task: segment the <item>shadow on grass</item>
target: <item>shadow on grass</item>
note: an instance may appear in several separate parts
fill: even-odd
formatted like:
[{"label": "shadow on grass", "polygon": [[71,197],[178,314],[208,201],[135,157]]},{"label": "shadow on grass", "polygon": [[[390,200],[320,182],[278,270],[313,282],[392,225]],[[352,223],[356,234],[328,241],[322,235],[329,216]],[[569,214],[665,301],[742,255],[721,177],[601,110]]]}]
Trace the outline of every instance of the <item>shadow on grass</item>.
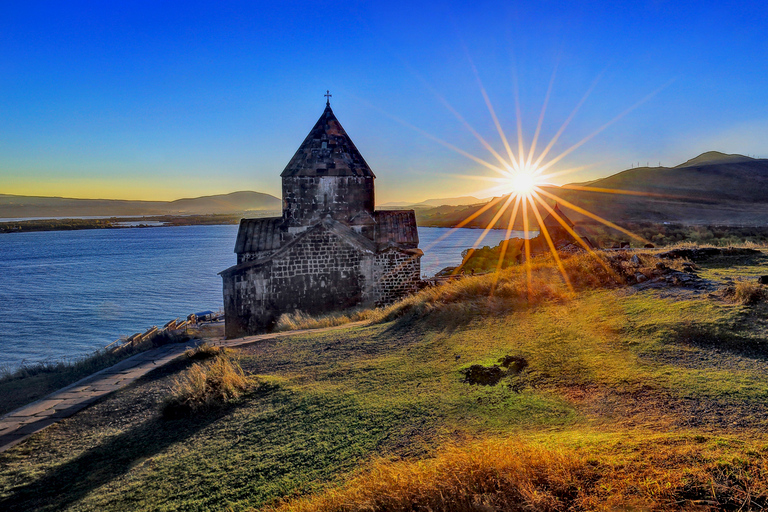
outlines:
[{"label": "shadow on grass", "polygon": [[[0,499],[0,510],[30,510],[53,511],[63,510],[82,499],[96,489],[125,474],[139,462],[162,452],[172,445],[185,442],[199,431],[237,410],[245,402],[242,400],[194,417],[175,420],[163,419],[159,414],[139,425],[108,439],[74,459],[52,469],[39,478],[19,488],[8,498]],[[274,388],[263,386],[247,394],[244,398],[252,398],[270,393]],[[160,371],[154,378],[164,375],[167,371]],[[146,381],[148,376],[141,379]]]},{"label": "shadow on grass", "polygon": [[673,328],[672,339],[676,342],[711,349],[715,349],[741,356],[756,359],[768,359],[768,344],[765,340],[741,334],[735,330],[726,327],[690,322],[685,322]]}]

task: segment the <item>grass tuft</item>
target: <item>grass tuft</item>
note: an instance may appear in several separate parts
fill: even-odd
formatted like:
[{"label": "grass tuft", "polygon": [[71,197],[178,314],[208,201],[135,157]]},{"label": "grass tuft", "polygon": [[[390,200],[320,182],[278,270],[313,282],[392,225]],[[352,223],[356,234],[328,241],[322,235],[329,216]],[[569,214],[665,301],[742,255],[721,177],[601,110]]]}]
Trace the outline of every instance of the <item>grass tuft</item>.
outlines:
[{"label": "grass tuft", "polygon": [[203,342],[195,347],[185,351],[184,354],[188,359],[199,360],[209,359],[228,352],[225,348],[211,345],[207,342]]},{"label": "grass tuft", "polygon": [[217,408],[238,397],[249,387],[250,382],[237,362],[234,361],[228,356],[221,353],[211,361],[204,363],[195,363],[174,381],[170,396],[165,403],[163,414],[166,418],[179,418]]},{"label": "grass tuft", "polygon": [[753,305],[768,299],[768,290],[762,285],[746,281],[739,281],[734,287],[730,287],[725,290],[725,296],[735,303],[746,305]]}]

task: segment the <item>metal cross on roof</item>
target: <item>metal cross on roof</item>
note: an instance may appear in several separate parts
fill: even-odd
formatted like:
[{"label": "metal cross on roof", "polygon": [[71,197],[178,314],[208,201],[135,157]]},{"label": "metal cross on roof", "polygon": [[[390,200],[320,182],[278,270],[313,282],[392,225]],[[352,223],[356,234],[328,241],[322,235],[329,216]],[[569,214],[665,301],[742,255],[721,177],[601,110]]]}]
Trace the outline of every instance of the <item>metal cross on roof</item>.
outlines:
[{"label": "metal cross on roof", "polygon": [[332,97],[332,96],[329,92],[329,90],[327,90],[325,95],[323,96],[327,98],[326,105],[329,106],[330,106],[330,97]]}]

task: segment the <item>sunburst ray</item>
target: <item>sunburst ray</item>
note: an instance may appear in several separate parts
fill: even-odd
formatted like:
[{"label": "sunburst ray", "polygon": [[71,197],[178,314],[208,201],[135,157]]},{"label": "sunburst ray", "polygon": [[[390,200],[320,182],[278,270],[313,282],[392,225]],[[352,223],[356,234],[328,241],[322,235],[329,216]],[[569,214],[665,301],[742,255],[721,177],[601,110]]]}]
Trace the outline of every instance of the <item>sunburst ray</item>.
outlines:
[{"label": "sunburst ray", "polygon": [[557,251],[548,229],[543,220],[537,206],[533,200],[531,200],[532,206],[532,210],[537,220],[539,227],[539,232],[544,235],[546,242],[560,272],[567,286],[572,293],[574,291],[573,287]]},{"label": "sunburst ray", "polygon": [[525,268],[526,272],[528,296],[529,300],[532,297],[533,291],[532,272],[530,259],[531,257],[531,252],[528,221],[528,196],[522,196],[523,204],[522,212],[524,235],[525,257]]},{"label": "sunburst ray", "polygon": [[672,80],[646,96],[625,110],[581,140],[564,151],[554,158],[543,165],[539,165],[543,159],[541,156],[535,164],[536,170],[535,172],[540,174],[561,160],[570,153],[577,149],[616,122],[656,95],[672,83]]},{"label": "sunburst ray", "polygon": [[599,74],[590,86],[579,102],[566,119],[540,155],[534,163],[532,167],[536,169],[546,157],[549,152],[562,134],[596,87],[604,72]]},{"label": "sunburst ray", "polygon": [[496,269],[496,273],[494,281],[494,289],[498,279],[499,273],[502,268],[503,263],[510,240],[510,236],[513,229],[521,201],[521,196],[518,195],[515,199],[515,203],[511,212],[507,226],[504,240],[503,240],[499,258]]},{"label": "sunburst ray", "polygon": [[645,244],[651,243],[648,240],[622,227],[587,210],[543,189],[539,188],[538,192],[562,204],[568,208],[578,212],[603,224],[619,231]]},{"label": "sunburst ray", "polygon": [[498,133],[501,139],[509,158],[509,164],[511,164],[513,168],[517,169],[520,166],[516,165],[518,160],[514,155],[505,133],[502,128],[491,102],[474,63],[465,48],[470,65],[478,83],[480,90]]},{"label": "sunburst ray", "polygon": [[576,233],[574,229],[566,223],[564,219],[538,195],[537,191],[533,191],[532,195],[548,212],[574,239],[584,249],[590,254],[595,257],[601,266],[612,276],[618,278],[618,277],[614,270],[601,258],[597,254],[583,239],[583,237]]},{"label": "sunburst ray", "polygon": [[531,145],[526,162],[526,167],[531,168],[532,166],[532,161],[535,151],[543,123],[543,121],[554,84],[555,77],[557,72],[558,65],[556,64],[553,71],[544,100],[533,139]]},{"label": "sunburst ray", "polygon": [[499,197],[491,200],[485,205],[469,216],[457,224],[457,226],[453,228],[438,238],[424,249],[425,251],[431,248],[452,234],[457,230],[462,228],[470,222],[492,207],[503,199],[503,197]]},{"label": "sunburst ray", "polygon": [[470,249],[464,258],[461,265],[454,269],[453,274],[458,273],[461,269],[472,256],[474,252],[488,233],[507,209],[514,197],[510,194],[505,202],[489,223]]}]

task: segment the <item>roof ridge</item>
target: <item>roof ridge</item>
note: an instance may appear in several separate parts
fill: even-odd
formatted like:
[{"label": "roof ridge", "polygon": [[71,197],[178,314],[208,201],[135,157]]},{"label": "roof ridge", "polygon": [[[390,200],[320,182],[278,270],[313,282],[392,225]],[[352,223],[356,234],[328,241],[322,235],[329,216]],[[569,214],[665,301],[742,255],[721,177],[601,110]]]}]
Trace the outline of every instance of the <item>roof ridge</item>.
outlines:
[{"label": "roof ridge", "polygon": [[325,108],[318,120],[303,141],[281,174],[281,177],[300,176],[352,176],[375,177],[369,166],[333,112],[329,104]]}]

